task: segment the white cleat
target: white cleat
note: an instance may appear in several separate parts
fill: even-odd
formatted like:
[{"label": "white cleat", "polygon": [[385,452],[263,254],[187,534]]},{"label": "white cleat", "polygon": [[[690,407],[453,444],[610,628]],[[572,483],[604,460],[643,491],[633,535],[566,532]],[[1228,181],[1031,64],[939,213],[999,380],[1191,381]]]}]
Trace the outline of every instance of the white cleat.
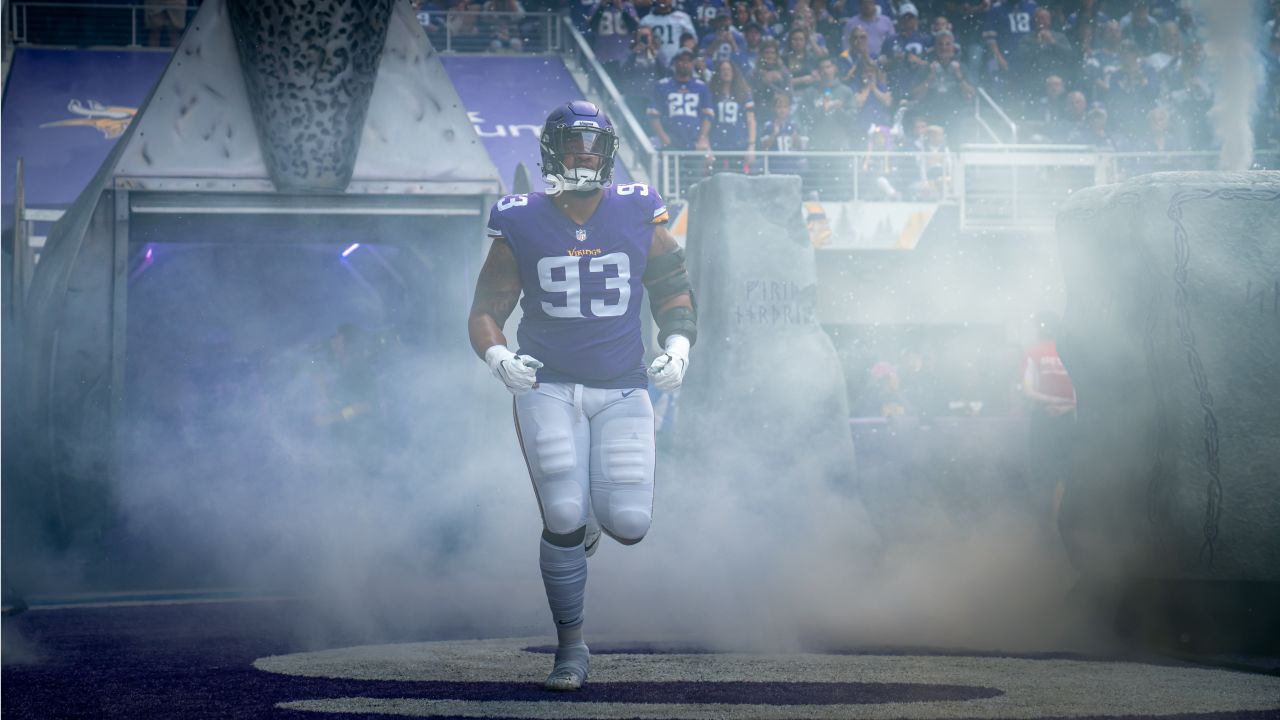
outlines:
[{"label": "white cleat", "polygon": [[589,650],[585,644],[581,643],[576,645],[560,648],[556,651],[554,668],[544,683],[544,689],[552,691],[575,691],[581,688],[587,679],[589,660]]}]

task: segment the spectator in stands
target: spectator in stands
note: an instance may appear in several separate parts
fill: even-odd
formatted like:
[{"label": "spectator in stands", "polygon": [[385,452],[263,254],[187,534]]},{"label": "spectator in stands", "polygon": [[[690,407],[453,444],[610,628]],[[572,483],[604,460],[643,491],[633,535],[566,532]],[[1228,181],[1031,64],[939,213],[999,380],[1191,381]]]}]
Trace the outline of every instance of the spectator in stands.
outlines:
[{"label": "spectator in stands", "polygon": [[[767,108],[770,116],[775,108],[774,98],[778,94],[787,94],[789,101],[791,89],[791,76],[781,58],[779,46],[775,40],[770,39],[763,42],[755,74],[752,79],[752,91],[758,107]],[[765,116],[764,121],[771,118]]]},{"label": "spectator in stands", "polygon": [[744,156],[717,158],[716,170],[748,173],[754,164],[754,155],[757,138],[757,130],[753,98],[745,77],[738,67],[728,60],[720,60],[710,86],[715,115],[711,136],[711,146],[714,151],[738,153],[746,152]]},{"label": "spectator in stands", "polygon": [[790,75],[792,87],[798,91],[802,91],[817,83],[819,79],[817,69],[818,62],[821,56],[809,33],[802,29],[792,29],[787,36],[787,44],[783,57],[784,62]]},{"label": "spectator in stands", "polygon": [[846,21],[844,34],[847,41],[851,31],[856,27],[860,27],[866,31],[868,39],[868,50],[872,58],[878,57],[888,40],[896,33],[892,20],[885,15],[881,14],[875,0],[859,0],[859,12]]},{"label": "spectator in stands", "polygon": [[762,2],[754,4],[752,9],[753,15],[753,20],[763,28],[767,37],[776,39],[782,37],[785,33],[786,28],[773,8],[766,4]]},{"label": "spectator in stands", "polygon": [[[828,0],[811,0],[810,11],[811,29],[815,31],[822,46],[831,54],[833,48],[837,48],[844,34],[844,17],[834,14]],[[840,8],[836,8],[836,12],[840,12]]]},{"label": "spectator in stands", "polygon": [[846,50],[842,51],[836,59],[837,66],[840,70],[842,82],[853,86],[860,68],[874,64],[875,60],[869,55],[867,33],[863,28],[855,27],[850,31]]},{"label": "spectator in stands", "polygon": [[489,45],[490,52],[520,52],[523,48],[523,41],[512,27],[511,20],[506,17],[501,17],[494,20],[491,32],[491,39]]},{"label": "spectator in stands", "polygon": [[838,70],[833,59],[824,57],[818,64],[819,81],[802,96],[803,115],[802,121],[808,130],[810,150],[846,151],[850,147],[850,130],[856,107],[855,95],[849,87],[840,81]]},{"label": "spectator in stands", "polygon": [[1067,96],[1063,79],[1056,75],[1051,75],[1045,79],[1043,92],[1040,97],[1029,103],[1024,114],[1026,119],[1032,126],[1033,142],[1048,143],[1056,141],[1055,133],[1067,111]]},{"label": "spectator in stands", "polygon": [[1107,94],[1102,99],[1109,111],[1111,128],[1121,145],[1127,145],[1134,136],[1139,133],[1146,122],[1147,114],[1155,106],[1159,91],[1158,81],[1155,73],[1142,63],[1138,48],[1130,39],[1122,43],[1120,69],[1109,77],[1107,84]]},{"label": "spectator in stands", "polygon": [[714,22],[718,17],[729,17],[729,9],[726,3],[721,0],[690,0],[679,5],[689,14],[694,24],[697,36],[701,37],[712,31]]},{"label": "spectator in stands", "polygon": [[682,49],[680,43],[683,35],[688,34],[696,38],[694,25],[688,14],[673,7],[672,0],[654,0],[652,11],[641,19],[641,25],[650,28],[655,36],[661,41],[659,52],[664,65],[669,65],[678,51]]},{"label": "spectator in stands", "polygon": [[729,15],[723,14],[715,17],[711,23],[712,30],[703,37],[700,44],[703,55],[712,63],[716,63],[722,60],[732,60],[738,56],[745,47],[746,43],[745,37],[732,26]]},{"label": "spectator in stands", "polygon": [[755,74],[761,48],[765,38],[761,27],[753,22],[749,22],[743,30],[744,46],[735,59],[735,64],[742,69],[744,73],[750,76]]},{"label": "spectator in stands", "polygon": [[1122,32],[1118,22],[1113,20],[1105,23],[1101,29],[1101,36],[1096,46],[1091,53],[1087,55],[1084,64],[1084,75],[1088,85],[1090,95],[1096,99],[1105,97],[1109,91],[1109,77],[1120,69],[1121,61],[1120,51],[1123,40]]},{"label": "spectator in stands", "polygon": [[483,9],[483,3],[472,0],[454,0],[446,20],[450,40],[454,48],[469,51],[477,51],[488,47],[488,39],[479,21],[479,14]]},{"label": "spectator in stands", "polygon": [[966,76],[958,57],[953,37],[948,32],[936,36],[935,48],[931,54],[928,69],[911,93],[923,112],[948,124],[961,114],[974,97],[975,91]]},{"label": "spectator in stands", "polygon": [[624,62],[618,80],[620,90],[626,98],[628,105],[636,116],[642,116],[647,112],[656,83],[665,74],[666,70],[661,61],[658,46],[658,40],[649,27],[641,26],[635,33],[630,53]]},{"label": "spectator in stands", "polygon": [[[982,38],[984,18],[991,5],[991,0],[945,0],[944,5],[944,14],[952,27],[946,31],[952,32],[957,48],[957,54],[964,53],[960,59],[967,77],[979,78],[987,48]],[[943,30],[935,27],[935,38]]]},{"label": "spectator in stands", "polygon": [[[793,99],[790,92],[785,90],[774,93],[772,100],[771,118],[764,124],[759,142],[760,149],[765,151],[789,153],[803,149],[799,130],[792,118],[792,107]],[[764,160],[764,167],[772,174],[789,173],[800,173],[804,168],[803,159],[770,157]]]},{"label": "spectator in stands", "polygon": [[1125,39],[1132,41],[1137,47],[1142,55],[1148,55],[1155,51],[1159,41],[1160,25],[1150,14],[1150,8],[1147,0],[1134,0],[1131,11],[1120,19],[1120,25]]},{"label": "spectator in stands", "polygon": [[1183,146],[1193,150],[1208,150],[1214,145],[1214,135],[1209,119],[1214,97],[1204,65],[1204,50],[1199,42],[1192,41],[1184,44],[1180,57],[1169,65],[1161,76],[1162,95],[1177,122],[1175,129]]},{"label": "spectator in stands", "polygon": [[883,67],[876,63],[865,63],[860,66],[853,83],[855,106],[853,118],[856,131],[860,134],[868,127],[886,125],[890,123],[893,106],[893,95],[888,85],[886,73]]},{"label": "spectator in stands", "polygon": [[1115,151],[1116,147],[1108,128],[1108,112],[1100,107],[1095,107],[1086,114],[1084,125],[1074,129],[1067,139],[1068,144],[1087,145],[1101,151]]},{"label": "spectator in stands", "polygon": [[1071,91],[1067,96],[1063,114],[1055,124],[1055,128],[1051,133],[1052,137],[1058,142],[1068,142],[1071,137],[1082,134],[1086,131],[1085,126],[1089,107],[1087,99],[1082,91]]},{"label": "spectator in stands", "polygon": [[745,35],[747,26],[753,22],[750,4],[745,0],[738,0],[732,5],[730,14],[734,28]]},{"label": "spectator in stands", "polygon": [[186,26],[187,0],[146,0],[144,7],[144,19],[148,34],[148,44],[153,47],[176,46]]},{"label": "spectator in stands", "polygon": [[897,201],[903,199],[902,190],[910,186],[911,178],[900,156],[889,154],[894,150],[892,134],[889,127],[873,126],[867,131],[866,153],[858,163],[859,187],[859,199],[866,199],[886,201]]},{"label": "spectator in stands", "polygon": [[693,77],[706,83],[709,84],[714,74],[712,67],[705,55],[696,49],[691,49],[693,56]]},{"label": "spectator in stands", "polygon": [[1079,48],[1085,57],[1091,55],[1095,47],[1096,36],[1100,30],[1110,19],[1108,15],[1102,11],[1102,3],[1098,0],[1080,0],[1078,10],[1068,15],[1064,30],[1075,46]]},{"label": "spectator in stands", "polygon": [[628,0],[602,0],[596,7],[589,19],[589,34],[593,51],[610,77],[616,80],[620,78],[622,66],[630,54],[632,39],[640,24],[634,5]]},{"label": "spectator in stands", "polygon": [[[903,2],[898,9],[897,31],[883,50],[881,57],[882,62],[886,62],[888,85],[896,93],[900,95],[909,90],[913,79],[928,66],[924,54],[933,47],[933,35],[922,32],[919,27],[919,11],[913,2]],[[851,39],[850,43],[851,47],[856,47]]]},{"label": "spectator in stands", "polygon": [[1127,174],[1134,175],[1179,169],[1180,160],[1169,157],[1167,153],[1177,152],[1185,149],[1171,131],[1171,123],[1168,111],[1161,107],[1155,107],[1147,115],[1145,130],[1126,149],[1136,152],[1144,152],[1153,154],[1137,158],[1131,163]]},{"label": "spectator in stands", "polygon": [[1044,7],[1037,9],[1034,17],[1035,31],[1033,36],[1022,40],[1019,51],[1019,76],[1016,84],[1019,92],[1032,90],[1050,76],[1074,80],[1078,76],[1079,58],[1066,35],[1053,29],[1051,12]]},{"label": "spectator in stands", "polygon": [[673,58],[673,75],[658,82],[648,111],[651,127],[662,148],[670,150],[710,150],[710,131],[714,113],[709,89],[705,83],[693,77],[693,52],[681,49]]},{"label": "spectator in stands", "polygon": [[1007,97],[1019,84],[1018,72],[1014,69],[1019,63],[1020,46],[1032,35],[1034,14],[1038,8],[1033,0],[995,0],[984,16],[983,39],[988,52],[987,73],[994,88]]},{"label": "spectator in stands", "polygon": [[954,28],[951,22],[944,15],[939,15],[934,17],[933,21],[930,26],[930,35],[934,38],[943,32],[950,32],[954,35]]},{"label": "spectator in stands", "polygon": [[1175,21],[1166,21],[1160,27],[1159,49],[1149,54],[1144,61],[1150,68],[1158,74],[1163,72],[1171,63],[1179,57],[1182,44],[1182,32]]},{"label": "spectator in stands", "polygon": [[947,144],[945,129],[937,125],[931,125],[926,129],[923,146],[917,157],[917,165],[918,173],[916,181],[911,188],[913,197],[918,200],[937,201],[947,196],[953,172],[953,159]]},{"label": "spectator in stands", "polygon": [[829,52],[826,46],[826,39],[817,29],[814,11],[807,4],[797,3],[791,15],[789,31],[801,30],[805,33],[812,53],[818,58],[827,56]]}]

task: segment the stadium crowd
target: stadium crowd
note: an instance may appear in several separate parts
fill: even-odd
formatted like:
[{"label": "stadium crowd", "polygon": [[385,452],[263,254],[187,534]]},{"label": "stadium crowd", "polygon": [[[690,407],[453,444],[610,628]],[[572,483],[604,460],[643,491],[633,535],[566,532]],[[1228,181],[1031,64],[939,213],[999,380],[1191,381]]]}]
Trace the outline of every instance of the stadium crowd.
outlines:
[{"label": "stadium crowd", "polygon": [[[1201,5],[1183,0],[570,0],[567,9],[640,119],[648,115],[653,138],[665,149],[747,153],[726,164],[749,171],[755,150],[925,150],[946,145],[948,138],[976,138],[972,122],[974,97],[981,87],[1020,125],[1020,142],[1075,144],[1120,151],[1212,150],[1217,143],[1210,119],[1215,87]],[[1280,23],[1280,0],[1268,0],[1256,25],[1260,65],[1256,137],[1258,148],[1280,145]],[[565,11],[564,0],[451,0],[446,7],[423,3],[424,14],[449,10],[528,12]],[[520,41],[510,21],[492,23],[491,50],[519,50]],[[927,181],[916,193],[929,192]]]}]

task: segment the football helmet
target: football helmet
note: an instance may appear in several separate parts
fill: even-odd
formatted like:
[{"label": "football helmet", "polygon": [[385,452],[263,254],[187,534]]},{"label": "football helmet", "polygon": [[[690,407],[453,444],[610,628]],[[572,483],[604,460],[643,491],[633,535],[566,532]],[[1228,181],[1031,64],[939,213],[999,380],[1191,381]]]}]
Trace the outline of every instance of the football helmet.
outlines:
[{"label": "football helmet", "polygon": [[[602,110],[593,103],[582,100],[575,100],[558,107],[549,114],[540,136],[541,168],[545,180],[551,185],[548,194],[555,195],[565,191],[589,192],[606,186],[611,182],[617,145],[617,135],[614,127]],[[595,167],[580,166],[582,156],[596,157]],[[576,156],[575,167],[569,168],[566,163],[568,156]]]}]

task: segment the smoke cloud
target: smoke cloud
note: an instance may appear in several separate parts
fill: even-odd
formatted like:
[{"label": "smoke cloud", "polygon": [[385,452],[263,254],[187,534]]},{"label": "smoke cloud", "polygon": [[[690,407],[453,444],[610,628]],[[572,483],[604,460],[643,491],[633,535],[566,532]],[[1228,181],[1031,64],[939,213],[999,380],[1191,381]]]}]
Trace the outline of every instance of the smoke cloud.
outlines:
[{"label": "smoke cloud", "polygon": [[1208,42],[1206,48],[1216,75],[1214,105],[1211,113],[1221,147],[1218,169],[1226,171],[1242,171],[1250,169],[1253,163],[1254,141],[1252,122],[1257,112],[1257,91],[1263,80],[1263,63],[1255,41],[1259,16],[1255,0],[1222,0],[1211,3],[1201,0],[1199,7],[1205,17]]}]

